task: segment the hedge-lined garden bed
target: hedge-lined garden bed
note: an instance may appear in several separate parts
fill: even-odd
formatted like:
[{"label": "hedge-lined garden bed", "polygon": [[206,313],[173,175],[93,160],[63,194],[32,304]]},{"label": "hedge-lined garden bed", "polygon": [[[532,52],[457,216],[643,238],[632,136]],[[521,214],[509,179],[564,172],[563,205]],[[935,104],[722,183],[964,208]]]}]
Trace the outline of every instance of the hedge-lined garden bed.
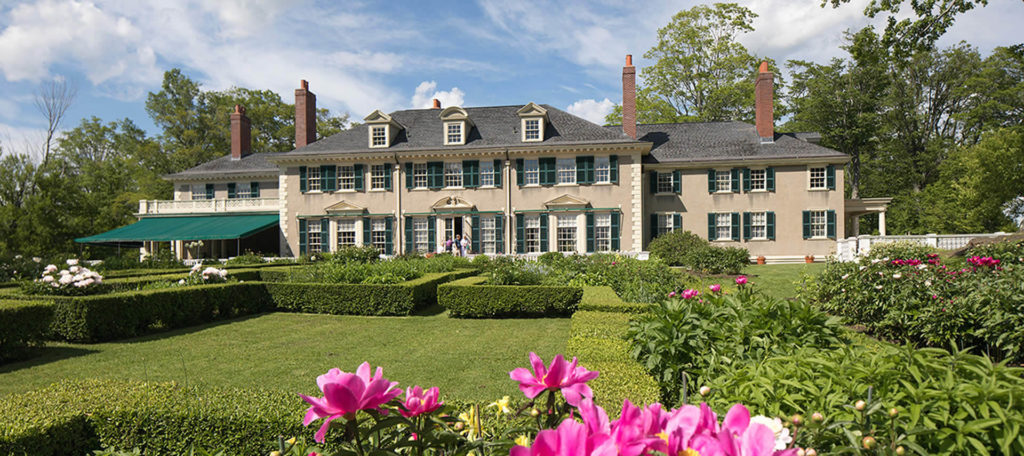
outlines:
[{"label": "hedge-lined garden bed", "polygon": [[449,311],[449,317],[464,318],[528,317],[548,317],[573,314],[582,298],[583,289],[578,287],[535,285],[489,285],[484,283],[488,278],[484,276],[474,276],[439,286],[437,300],[440,305]]},{"label": "hedge-lined garden bed", "polygon": [[47,339],[49,335],[49,323],[52,317],[53,307],[48,301],[0,301],[0,363],[19,357],[25,348],[38,344]]}]

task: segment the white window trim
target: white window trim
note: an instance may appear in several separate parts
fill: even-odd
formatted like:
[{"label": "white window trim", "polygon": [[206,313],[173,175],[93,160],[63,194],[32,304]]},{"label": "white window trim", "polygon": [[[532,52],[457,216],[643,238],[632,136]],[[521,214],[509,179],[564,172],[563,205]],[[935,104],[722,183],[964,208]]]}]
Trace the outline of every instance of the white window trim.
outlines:
[{"label": "white window trim", "polygon": [[[822,164],[818,165],[807,165],[806,178],[807,191],[828,191],[828,177],[827,164]],[[816,168],[820,168],[824,170],[823,183],[823,187],[814,187],[811,185],[812,175],[812,170]]]},{"label": "white window trim", "polygon": [[[718,212],[713,212],[716,216],[716,239],[712,242],[738,242],[733,240],[732,235],[732,211],[720,211]],[[719,227],[718,222],[718,215],[722,215],[720,214],[725,214],[729,215],[729,224],[727,225],[730,231],[729,237],[725,238],[721,238],[717,236]],[[742,219],[740,224],[742,225]],[[740,237],[742,241],[742,236],[740,236]],[[742,231],[742,226],[740,228]]]},{"label": "white window trim", "polygon": [[[412,168],[413,174],[412,178],[413,186],[411,190],[424,190],[429,189],[429,170],[426,162],[420,163],[413,163]],[[418,165],[422,165],[424,181],[424,186],[418,186],[416,183],[417,174],[416,173],[416,169]]]},{"label": "white window trim", "polygon": [[[611,185],[611,169],[610,156],[597,156],[594,160],[594,173],[595,181],[592,185]],[[599,172],[602,168],[601,165],[607,165],[607,180],[598,180]]]},{"label": "white window trim", "polygon": [[[442,171],[442,176],[444,187],[444,189],[464,189],[464,180],[465,176],[463,166],[461,161],[456,162],[445,162]],[[449,186],[447,181],[449,165],[451,164],[457,164],[459,169],[459,180],[462,185],[454,186]]]},{"label": "white window trim", "polygon": [[[444,121],[443,124],[443,143],[446,145],[465,145],[467,136],[466,131],[466,121]],[[460,125],[460,140],[455,142],[450,142],[448,136],[448,130],[450,125]]]},{"label": "white window trim", "polygon": [[[769,211],[765,210],[758,210],[756,211],[751,211],[749,212],[751,220],[750,219],[751,233],[751,237],[748,241],[769,241],[767,228],[768,226],[768,215],[767,215]],[[754,237],[754,226],[755,226],[753,222],[754,214],[763,214],[764,220],[764,237]]]},{"label": "white window trim", "polygon": [[[675,195],[677,194],[673,191],[675,183],[674,180],[674,175],[673,171],[664,172],[660,171],[656,171],[658,174],[658,189],[654,196]],[[661,191],[660,186],[660,179],[663,174],[669,175],[669,183],[670,189],[667,191]]]},{"label": "white window trim", "polygon": [[[545,132],[545,124],[543,116],[531,116],[529,117],[521,117],[521,138],[522,142],[541,142],[544,140]],[[538,138],[534,139],[527,139],[526,134],[526,127],[527,121],[531,121],[533,120],[538,121],[539,131]]]},{"label": "white window trim", "polygon": [[[385,183],[387,179],[388,173],[390,172],[388,164],[380,165],[376,164],[369,165],[370,169],[369,178],[369,191],[386,191]],[[374,187],[374,169],[378,167],[383,167],[384,172],[380,177],[379,175],[381,186],[379,187]]]},{"label": "white window trim", "polygon": [[[748,191],[751,193],[759,193],[768,192],[767,181],[767,168],[751,168],[750,171],[750,180],[751,190]],[[753,189],[753,171],[764,171],[764,189]]]},{"label": "white window trim", "polygon": [[[732,168],[728,169],[715,169],[716,175],[716,190],[713,194],[730,194],[735,193],[732,187]],[[727,174],[729,178],[728,180],[729,184],[729,189],[725,190],[718,190],[717,184],[718,178],[718,173],[720,173],[723,172]]]},{"label": "white window trim", "polygon": [[814,228],[813,217],[811,217],[811,229],[812,235],[806,240],[823,240],[830,239],[828,236],[828,213],[829,209],[808,209],[809,212],[823,212],[823,235],[819,236],[814,236],[813,234]]},{"label": "white window trim", "polygon": [[[481,184],[478,188],[495,188],[494,181],[494,177],[495,169],[492,161],[482,160],[479,163],[478,173],[480,177],[479,179]],[[483,185],[483,176],[486,174],[490,174],[492,183],[490,184]],[[485,164],[489,166],[488,171],[485,171]]]},{"label": "white window trim", "polygon": [[[675,226],[674,220],[674,216],[680,213],[674,212],[655,212],[658,216],[658,225],[654,227],[656,235],[667,234],[681,228],[681,226]],[[665,233],[661,233],[661,229],[662,227],[661,223],[662,217],[666,217],[671,223],[671,229]]]},{"label": "white window trim", "polygon": [[[388,125],[384,124],[370,124],[368,127],[368,144],[370,148],[385,148],[389,147],[390,143],[390,129]],[[373,133],[375,128],[384,128],[384,144],[380,145],[374,145],[373,140]]]}]

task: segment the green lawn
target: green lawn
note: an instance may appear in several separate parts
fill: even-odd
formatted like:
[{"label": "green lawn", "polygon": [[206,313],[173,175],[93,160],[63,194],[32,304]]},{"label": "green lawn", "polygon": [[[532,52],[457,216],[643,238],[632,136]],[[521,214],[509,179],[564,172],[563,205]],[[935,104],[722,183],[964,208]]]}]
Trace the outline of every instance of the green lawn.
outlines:
[{"label": "green lawn", "polygon": [[767,294],[776,298],[783,299],[796,296],[802,276],[806,274],[811,275],[817,274],[824,270],[826,263],[814,263],[810,264],[788,264],[766,265],[749,265],[744,272],[753,283]]},{"label": "green lawn", "polygon": [[508,378],[508,370],[528,364],[528,352],[535,351],[546,360],[565,350],[570,324],[569,318],[485,320],[449,319],[444,314],[407,317],[368,317],[273,313],[216,324],[211,324],[113,343],[93,344],[49,344],[42,356],[18,363],[0,366],[0,395],[32,390],[63,378],[128,379],[285,390],[306,393],[316,392],[315,377],[333,367],[352,372],[363,360],[384,368],[385,376],[403,387],[415,384],[440,387],[443,397],[471,400],[491,400],[518,393],[517,384]]}]

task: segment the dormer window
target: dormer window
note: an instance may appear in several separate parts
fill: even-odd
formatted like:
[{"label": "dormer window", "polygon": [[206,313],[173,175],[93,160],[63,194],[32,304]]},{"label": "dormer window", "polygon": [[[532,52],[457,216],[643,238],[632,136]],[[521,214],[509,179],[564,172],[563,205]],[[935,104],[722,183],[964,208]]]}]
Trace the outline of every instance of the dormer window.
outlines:
[{"label": "dormer window", "polygon": [[540,142],[544,140],[545,133],[544,130],[547,119],[547,110],[541,106],[531,102],[517,111],[517,113],[521,119],[521,140],[524,142]]},{"label": "dormer window", "polygon": [[388,145],[387,134],[387,126],[371,126],[371,147],[385,147]]},{"label": "dormer window", "polygon": [[368,146],[371,148],[385,148],[390,146],[399,133],[404,127],[387,114],[376,110],[364,118],[368,128]]},{"label": "dormer window", "polygon": [[443,124],[443,130],[442,132],[444,145],[466,145],[468,135],[472,128],[472,121],[469,119],[467,110],[457,106],[451,106],[442,110],[439,116]]},{"label": "dormer window", "polygon": [[463,122],[445,122],[445,145],[461,145],[465,144]]}]

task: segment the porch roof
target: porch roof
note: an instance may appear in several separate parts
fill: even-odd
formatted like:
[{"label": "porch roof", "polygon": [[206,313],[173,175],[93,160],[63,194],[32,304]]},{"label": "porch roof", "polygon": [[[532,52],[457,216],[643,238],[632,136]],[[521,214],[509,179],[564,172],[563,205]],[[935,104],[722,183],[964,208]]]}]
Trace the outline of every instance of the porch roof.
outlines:
[{"label": "porch roof", "polygon": [[135,223],[92,236],[74,239],[77,243],[111,244],[148,241],[209,240],[241,239],[279,223],[279,214],[248,214],[246,215],[216,215],[161,217],[146,217]]}]

